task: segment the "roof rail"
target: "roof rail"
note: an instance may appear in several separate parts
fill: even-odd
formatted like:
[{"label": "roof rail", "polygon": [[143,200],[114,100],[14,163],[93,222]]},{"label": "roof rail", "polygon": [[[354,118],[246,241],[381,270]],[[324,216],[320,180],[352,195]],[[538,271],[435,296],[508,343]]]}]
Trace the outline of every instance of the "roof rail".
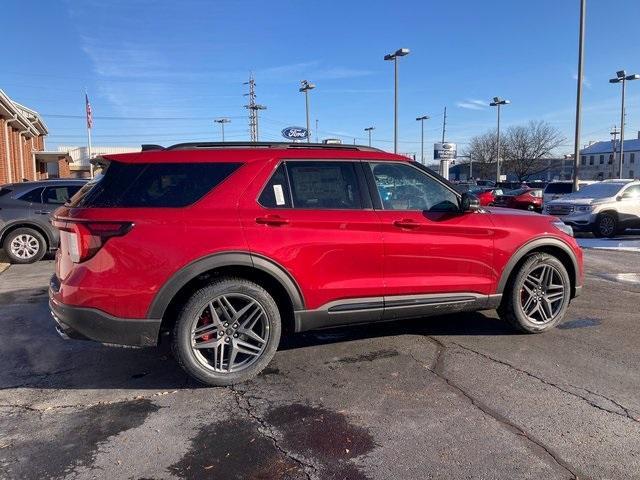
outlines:
[{"label": "roof rail", "polygon": [[[379,152],[383,150],[371,147],[359,145],[312,143],[265,142],[192,142],[190,143],[183,143],[177,144],[164,148],[154,145],[150,147],[159,147],[157,148],[148,148],[145,150],[157,150],[161,148],[165,150],[207,149],[242,148],[264,148],[287,149],[308,149],[349,150]],[[149,146],[143,145],[143,151]]]}]

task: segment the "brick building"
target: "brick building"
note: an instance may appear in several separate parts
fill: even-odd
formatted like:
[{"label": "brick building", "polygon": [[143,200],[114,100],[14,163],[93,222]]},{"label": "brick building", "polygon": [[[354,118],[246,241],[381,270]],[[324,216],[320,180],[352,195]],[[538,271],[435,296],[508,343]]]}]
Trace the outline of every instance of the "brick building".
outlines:
[{"label": "brick building", "polygon": [[47,127],[38,113],[13,101],[0,88],[0,184],[16,182],[69,176],[69,155],[62,152],[45,152],[45,137],[48,132]]}]

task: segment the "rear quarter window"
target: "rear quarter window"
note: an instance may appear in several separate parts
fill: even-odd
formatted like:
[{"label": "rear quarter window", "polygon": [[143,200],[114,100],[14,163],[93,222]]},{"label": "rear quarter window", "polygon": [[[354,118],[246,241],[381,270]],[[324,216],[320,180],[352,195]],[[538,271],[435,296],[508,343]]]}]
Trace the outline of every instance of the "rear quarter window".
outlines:
[{"label": "rear quarter window", "polygon": [[112,162],[103,169],[101,178],[87,185],[85,190],[72,199],[71,207],[183,207],[194,203],[218,185],[237,169],[241,163],[166,163],[148,164]]}]

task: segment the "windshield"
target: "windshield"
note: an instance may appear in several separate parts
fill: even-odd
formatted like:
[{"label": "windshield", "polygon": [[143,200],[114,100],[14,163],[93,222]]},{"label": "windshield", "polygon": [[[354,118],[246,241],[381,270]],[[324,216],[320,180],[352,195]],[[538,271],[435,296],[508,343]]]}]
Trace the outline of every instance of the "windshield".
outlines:
[{"label": "windshield", "polygon": [[578,192],[571,193],[567,198],[605,198],[615,196],[620,191],[623,186],[622,184],[610,183],[596,183],[582,187]]},{"label": "windshield", "polygon": [[572,192],[572,183],[550,183],[545,187],[544,193],[551,194],[568,194]]}]

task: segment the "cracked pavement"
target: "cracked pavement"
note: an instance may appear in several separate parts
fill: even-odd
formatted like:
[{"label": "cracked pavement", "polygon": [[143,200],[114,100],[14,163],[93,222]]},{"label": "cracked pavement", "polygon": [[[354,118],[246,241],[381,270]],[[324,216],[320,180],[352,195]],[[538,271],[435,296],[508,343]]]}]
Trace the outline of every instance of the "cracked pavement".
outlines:
[{"label": "cracked pavement", "polygon": [[585,250],[586,277],[584,295],[574,301],[562,326],[544,335],[514,334],[492,311],[307,333],[285,338],[272,364],[255,380],[229,388],[204,388],[189,380],[164,349],[117,349],[80,341],[64,341],[57,336],[47,310],[46,290],[54,262],[11,267],[0,275],[0,363],[0,478],[139,479],[415,479],[440,478],[491,479],[631,479],[640,477],[640,337],[640,285],[615,280],[617,273],[640,273],[639,253]]}]

